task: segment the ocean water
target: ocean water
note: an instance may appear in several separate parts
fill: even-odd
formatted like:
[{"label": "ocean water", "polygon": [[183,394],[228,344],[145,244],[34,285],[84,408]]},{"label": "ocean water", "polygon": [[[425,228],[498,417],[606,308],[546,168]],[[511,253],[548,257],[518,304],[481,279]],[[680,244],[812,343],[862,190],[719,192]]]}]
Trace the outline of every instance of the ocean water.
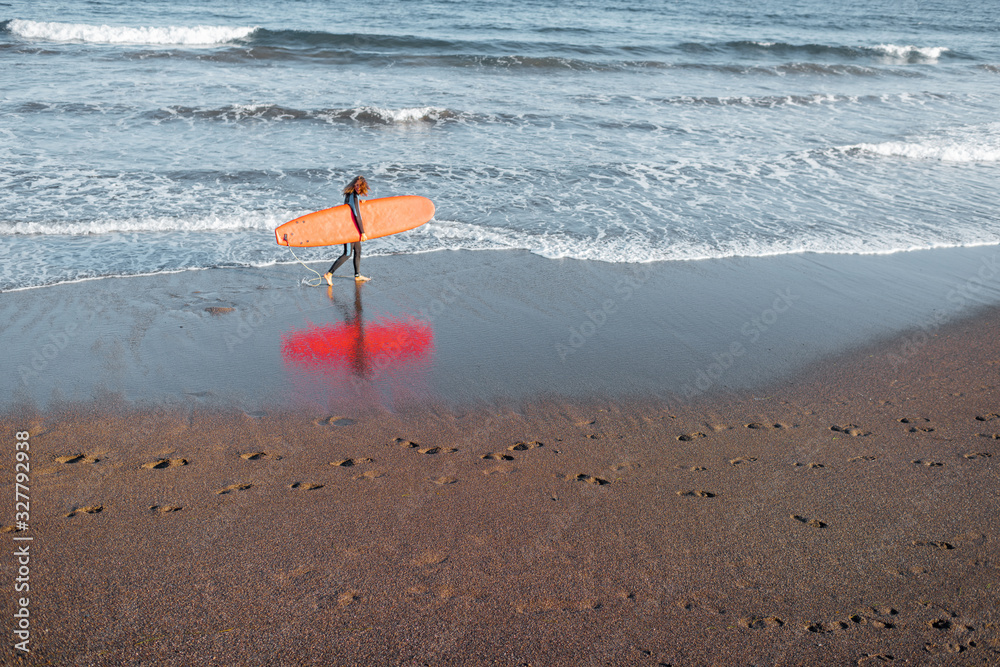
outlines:
[{"label": "ocean water", "polygon": [[[1000,244],[997,186],[1000,177],[1000,5],[991,0],[836,2],[814,0],[718,1],[585,0],[568,4],[553,0],[325,2],[321,0],[165,2],[129,0],[0,1],[0,291],[86,279],[227,266],[262,266],[295,260],[274,242],[273,228],[295,216],[342,202],[338,191],[357,173],[367,175],[375,196],[419,193],[436,201],[436,219],[415,231],[365,244],[366,255],[465,249],[524,249],[540,255],[624,263],[815,252],[885,254],[916,249]],[[304,250],[304,259],[330,259],[338,249]]]}]

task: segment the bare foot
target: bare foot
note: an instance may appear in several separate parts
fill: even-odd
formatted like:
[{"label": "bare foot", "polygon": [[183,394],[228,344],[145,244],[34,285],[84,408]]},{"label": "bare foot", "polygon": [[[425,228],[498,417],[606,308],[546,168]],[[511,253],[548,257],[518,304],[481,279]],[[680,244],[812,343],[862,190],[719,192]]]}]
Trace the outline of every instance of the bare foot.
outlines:
[{"label": "bare foot", "polygon": [[326,281],[328,285],[332,287],[333,283],[332,282],[332,273],[329,272],[325,274],[324,273],[323,277]]},{"label": "bare foot", "polygon": [[355,278],[356,282],[366,282],[371,280],[371,278],[360,275],[356,275]]}]

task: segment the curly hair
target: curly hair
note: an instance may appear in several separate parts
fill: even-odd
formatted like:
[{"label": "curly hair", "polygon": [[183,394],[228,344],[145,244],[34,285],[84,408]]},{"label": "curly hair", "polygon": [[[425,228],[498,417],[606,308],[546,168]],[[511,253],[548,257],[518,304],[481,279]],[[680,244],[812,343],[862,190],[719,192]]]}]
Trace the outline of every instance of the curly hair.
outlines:
[{"label": "curly hair", "polygon": [[356,191],[359,195],[368,195],[369,189],[366,179],[362,176],[358,175],[343,189],[342,193],[346,195]]}]

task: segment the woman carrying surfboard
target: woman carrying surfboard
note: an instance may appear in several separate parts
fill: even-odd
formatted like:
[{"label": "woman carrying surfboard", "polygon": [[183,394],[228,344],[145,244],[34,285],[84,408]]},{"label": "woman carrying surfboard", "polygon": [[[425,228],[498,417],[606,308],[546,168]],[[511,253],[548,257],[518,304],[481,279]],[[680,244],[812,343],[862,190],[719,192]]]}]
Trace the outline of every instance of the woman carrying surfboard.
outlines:
[{"label": "woman carrying surfboard", "polygon": [[323,276],[328,284],[332,286],[332,275],[346,260],[350,254],[349,247],[353,245],[353,262],[355,273],[355,281],[362,282],[370,280],[370,278],[360,275],[361,242],[367,240],[363,225],[359,204],[361,195],[367,195],[370,190],[364,176],[358,175],[342,191],[345,196],[344,203],[350,206],[356,224],[361,234],[360,240],[350,244],[345,243],[343,253],[333,264],[328,272]]}]

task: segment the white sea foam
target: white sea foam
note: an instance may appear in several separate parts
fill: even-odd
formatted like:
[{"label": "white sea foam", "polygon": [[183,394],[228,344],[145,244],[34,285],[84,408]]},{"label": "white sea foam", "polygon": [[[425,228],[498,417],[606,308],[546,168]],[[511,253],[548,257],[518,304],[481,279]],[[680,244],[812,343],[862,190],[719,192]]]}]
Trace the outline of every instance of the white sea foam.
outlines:
[{"label": "white sea foam", "polygon": [[254,215],[250,214],[230,215],[211,215],[187,218],[169,217],[143,217],[118,220],[110,219],[97,221],[75,222],[19,222],[0,225],[0,236],[9,235],[83,236],[146,232],[229,232],[247,230],[263,230],[275,227],[298,215],[291,212]]},{"label": "white sea foam", "polygon": [[[156,231],[184,228],[164,235],[115,230],[93,235],[96,226],[82,226],[92,235],[84,244],[53,233],[35,237],[15,236],[5,239],[10,261],[0,268],[0,291],[4,291],[108,277],[155,274],[216,267],[249,266],[259,267],[303,261],[326,265],[339,251],[339,247],[289,249],[275,245],[271,227],[300,212],[290,211],[273,217],[255,217],[247,228],[246,219],[254,215],[237,214],[216,221],[213,230],[202,230],[208,223],[164,221],[156,225]],[[803,253],[879,255],[927,249],[998,244],[1000,238],[986,230],[958,229],[946,240],[912,230],[898,230],[874,239],[864,235],[848,236],[820,231],[783,238],[766,239],[741,233],[726,239],[656,238],[635,231],[613,238],[600,233],[596,237],[558,232],[535,233],[454,220],[435,220],[408,233],[381,238],[366,245],[365,257],[432,252],[443,250],[519,250],[549,258],[567,258],[615,263],[643,263],[663,261],[693,261],[740,257],[764,257]],[[112,221],[103,229],[130,230],[142,225]],[[58,231],[65,234],[75,227],[62,225]]]},{"label": "white sea foam", "polygon": [[147,45],[164,46],[208,46],[222,44],[247,37],[256,31],[256,27],[199,26],[187,27],[135,27],[46,22],[15,19],[8,23],[9,32],[22,38],[30,40],[103,44]]},{"label": "white sea foam", "polygon": [[950,51],[947,47],[919,47],[911,45],[902,46],[891,44],[881,44],[871,47],[873,51],[897,60],[919,60],[927,62],[936,62],[944,52]]},{"label": "white sea foam", "polygon": [[842,148],[847,151],[860,151],[884,156],[963,163],[976,162],[993,162],[1000,161],[1000,123],[991,123],[984,126],[973,127],[952,131],[941,136],[920,137],[905,141],[896,141],[877,143],[863,143]]},{"label": "white sea foam", "polygon": [[415,107],[395,109],[390,109],[372,106],[367,106],[354,109],[350,112],[350,117],[359,120],[376,120],[387,123],[402,123],[426,121],[435,121],[453,114],[446,109],[435,107]]}]

